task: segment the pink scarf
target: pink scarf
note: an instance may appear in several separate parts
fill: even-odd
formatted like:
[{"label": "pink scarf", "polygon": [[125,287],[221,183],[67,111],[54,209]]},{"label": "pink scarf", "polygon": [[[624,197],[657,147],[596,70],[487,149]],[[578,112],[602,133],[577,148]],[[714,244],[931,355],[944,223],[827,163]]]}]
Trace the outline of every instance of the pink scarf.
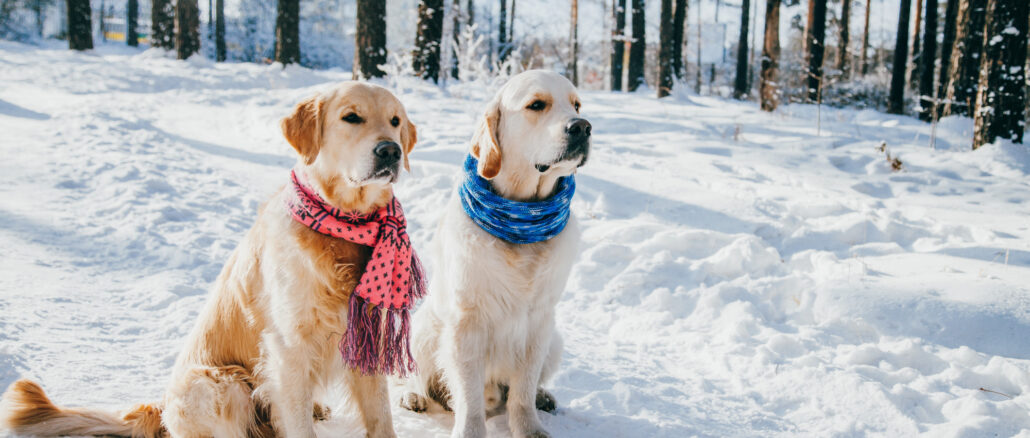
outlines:
[{"label": "pink scarf", "polygon": [[338,346],[344,362],[366,374],[397,374],[401,376],[416,370],[409,343],[410,321],[410,310],[415,300],[421,298],[426,292],[422,267],[411,246],[401,205],[395,197],[386,205],[371,213],[363,215],[353,211],[343,212],[327,203],[308,186],[302,183],[295,171],[291,171],[293,194],[286,200],[293,219],[319,233],[373,248],[373,253],[349,301],[348,327]]}]

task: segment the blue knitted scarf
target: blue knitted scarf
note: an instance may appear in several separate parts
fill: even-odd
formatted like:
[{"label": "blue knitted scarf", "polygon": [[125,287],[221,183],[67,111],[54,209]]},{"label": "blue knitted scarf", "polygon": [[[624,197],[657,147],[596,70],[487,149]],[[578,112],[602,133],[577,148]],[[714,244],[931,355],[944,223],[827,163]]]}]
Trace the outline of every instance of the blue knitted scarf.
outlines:
[{"label": "blue knitted scarf", "polygon": [[496,237],[511,243],[520,244],[539,242],[555,237],[566,227],[570,214],[570,204],[576,188],[574,177],[570,175],[559,179],[557,183],[557,192],[549,199],[537,202],[522,202],[505,199],[493,192],[490,182],[480,176],[477,172],[477,160],[469,154],[464,163],[465,179],[459,190],[463,209],[472,220],[484,230]]}]

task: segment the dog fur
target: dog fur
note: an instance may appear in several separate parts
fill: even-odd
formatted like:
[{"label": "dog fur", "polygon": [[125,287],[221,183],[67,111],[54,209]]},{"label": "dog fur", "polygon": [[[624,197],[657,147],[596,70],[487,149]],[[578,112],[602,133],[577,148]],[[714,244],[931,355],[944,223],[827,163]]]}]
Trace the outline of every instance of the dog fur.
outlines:
[{"label": "dog fur", "polygon": [[[431,401],[453,409],[456,420],[451,437],[473,438],[486,436],[486,416],[507,410],[510,429],[515,437],[548,437],[537,415],[537,406],[554,408],[554,399],[539,386],[556,372],[562,350],[562,339],[555,329],[555,307],[564,288],[578,248],[579,230],[575,218],[571,216],[563,232],[549,240],[530,244],[512,244],[494,237],[475,224],[462,209],[458,196],[453,196],[446,208],[431,246],[435,267],[428,297],[413,317],[413,352],[421,373],[407,381],[402,406],[415,411],[425,410]],[[580,100],[573,85],[565,78],[552,72],[530,71],[513,77],[490,102],[471,143],[471,153],[478,158],[478,174],[490,180],[495,191],[505,198],[522,201],[542,200],[553,194],[558,178],[572,174],[587,156],[567,157],[566,125],[578,117]]]},{"label": "dog fur", "polygon": [[[120,415],[89,409],[57,408],[38,385],[26,380],[17,381],[5,392],[0,410],[0,425],[18,434],[41,436],[76,435],[115,435],[150,438],[164,436],[179,438],[222,437],[314,437],[315,417],[325,417],[327,410],[314,403],[328,385],[341,381],[348,388],[369,437],[395,437],[384,376],[366,376],[343,365],[337,344],[345,330],[349,298],[371,254],[371,248],[322,235],[293,220],[284,202],[292,189],[287,185],[262,207],[254,225],[230,257],[213,288],[207,304],[178,357],[162,403],[142,405]],[[325,200],[341,210],[373,211],[392,199],[392,186],[416,141],[416,130],[399,101],[386,88],[349,81],[303,101],[281,122],[284,135],[300,156],[296,168]],[[379,168],[372,150],[381,141],[393,141],[402,147],[402,157],[387,168]]]}]

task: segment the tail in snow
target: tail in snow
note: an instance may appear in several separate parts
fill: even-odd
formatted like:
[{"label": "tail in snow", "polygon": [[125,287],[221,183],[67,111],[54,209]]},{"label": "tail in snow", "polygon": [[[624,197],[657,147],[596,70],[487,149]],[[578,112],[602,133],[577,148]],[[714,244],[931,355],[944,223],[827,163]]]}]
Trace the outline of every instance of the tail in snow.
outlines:
[{"label": "tail in snow", "polygon": [[29,380],[22,379],[12,383],[0,400],[0,429],[6,429],[19,435],[42,436],[61,436],[70,435],[103,436],[107,435],[128,436],[135,438],[159,438],[166,435],[161,422],[161,409],[152,405],[138,405],[123,416],[99,410],[80,408],[61,408],[53,404],[39,385]]}]

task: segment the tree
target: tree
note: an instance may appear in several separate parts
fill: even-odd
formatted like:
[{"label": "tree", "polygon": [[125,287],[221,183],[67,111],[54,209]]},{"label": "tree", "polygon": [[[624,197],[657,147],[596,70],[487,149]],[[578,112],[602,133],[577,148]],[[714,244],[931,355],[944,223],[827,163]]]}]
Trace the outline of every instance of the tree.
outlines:
[{"label": "tree", "polygon": [[912,87],[915,88],[918,86],[918,74],[920,62],[920,48],[919,39],[921,26],[922,12],[922,0],[916,0],[916,12],[913,19],[915,20],[913,34],[911,39],[912,43],[912,52],[910,60],[911,64],[910,75],[910,82]]},{"label": "tree", "polygon": [[904,110],[904,94],[906,67],[906,60],[908,52],[908,29],[910,18],[911,0],[900,0],[899,20],[896,35],[896,43],[893,58],[892,76],[887,109],[888,113],[897,114],[903,114]]},{"label": "tree", "polygon": [[378,0],[357,0],[355,57],[353,75],[355,79],[381,77],[385,75],[380,66],[386,62],[386,35],[385,2]]},{"label": "tree", "polygon": [[673,27],[672,17],[674,13],[673,9],[674,5],[673,0],[661,0],[659,48],[659,65],[658,76],[657,97],[661,98],[669,95],[673,85],[672,58],[672,46],[674,42],[672,37]]},{"label": "tree", "polygon": [[748,69],[748,31],[750,0],[743,0],[741,7],[741,21],[738,45],[736,72],[734,95],[735,99],[742,99],[746,97],[748,93],[748,85],[747,81]]},{"label": "tree", "polygon": [[226,60],[225,24],[224,9],[224,0],[215,0],[215,6],[216,10],[215,17],[215,32],[216,54],[216,61],[221,62]]},{"label": "tree", "polygon": [[1027,40],[1030,23],[1030,2],[1019,0],[988,0],[986,14],[985,41],[976,103],[973,149],[995,141],[998,137],[1008,139],[1016,143],[1022,143],[1025,125]]},{"label": "tree", "polygon": [[508,45],[506,40],[507,36],[506,26],[507,16],[507,0],[499,0],[499,26],[497,39],[498,43],[497,50],[499,60],[502,62],[507,58],[508,53],[507,49]]},{"label": "tree", "polygon": [[577,63],[578,53],[578,0],[571,0],[570,21],[570,57],[567,69],[569,77],[573,84],[578,86],[578,67]]},{"label": "tree", "polygon": [[474,0],[467,0],[466,13],[467,11],[467,25],[471,27],[474,23],[475,19],[475,11]]},{"label": "tree", "polygon": [[672,66],[674,76],[681,81],[685,79],[683,48],[685,33],[685,23],[688,5],[687,0],[675,0],[675,10],[673,20],[672,38],[673,42]]},{"label": "tree", "polygon": [[939,77],[937,88],[937,96],[938,102],[934,104],[938,117],[945,106],[939,103],[944,100],[947,93],[947,85],[949,78],[951,56],[955,41],[956,34],[958,6],[959,0],[947,0],[945,19],[945,26],[941,49]]},{"label": "tree", "polygon": [[440,51],[443,28],[444,13],[442,0],[420,0],[418,8],[418,23],[413,60],[413,68],[416,74],[425,79],[430,79],[435,83],[439,81],[440,59]]},{"label": "tree", "polygon": [[151,15],[151,45],[170,50],[175,48],[174,25],[174,3],[170,0],[152,0]]},{"label": "tree", "polygon": [[275,35],[275,61],[285,65],[293,63],[298,63],[300,59],[299,14],[299,0],[278,0],[277,9]]},{"label": "tree", "polygon": [[457,48],[461,33],[461,20],[462,16],[460,0],[453,0],[452,5],[452,40],[450,45],[451,47],[451,77],[455,79],[459,79],[460,73]]},{"label": "tree", "polygon": [[139,13],[138,10],[139,9],[138,0],[128,0],[126,10],[127,15],[126,18],[126,41],[127,45],[134,47],[138,46],[137,22]]},{"label": "tree", "polygon": [[761,108],[765,111],[774,111],[778,104],[778,60],[780,53],[779,37],[780,5],[780,0],[767,0],[766,8],[764,41],[761,60],[760,89]]},{"label": "tree", "polygon": [[93,48],[91,13],[90,0],[67,0],[68,30],[68,36],[69,48],[73,50],[89,50]]},{"label": "tree", "polygon": [[972,117],[977,87],[979,82],[981,54],[983,50],[984,28],[987,0],[962,0],[957,20],[956,41],[951,53],[951,60],[949,64],[949,81],[947,90],[945,94],[945,107],[941,115],[947,115],[955,113]]},{"label": "tree", "polygon": [[822,68],[824,53],[824,44],[826,13],[826,0],[811,0],[810,15],[808,21],[807,56],[809,65],[807,77],[808,89],[808,101],[818,101],[822,79]]},{"label": "tree", "polygon": [[197,0],[177,0],[176,4],[175,21],[175,46],[177,54],[177,58],[183,60],[187,59],[194,54],[200,49],[199,26],[199,8]]},{"label": "tree", "polygon": [[851,0],[842,0],[840,23],[840,28],[839,43],[837,57],[836,68],[840,71],[843,78],[848,78],[849,51],[850,35],[849,29],[850,23],[850,10]]},{"label": "tree", "polygon": [[864,75],[868,74],[867,54],[869,46],[869,29],[871,5],[872,0],[867,0],[866,4],[864,29],[862,43],[862,48],[860,61],[861,67],[861,74]]},{"label": "tree", "polygon": [[623,76],[625,39],[624,31],[625,23],[625,12],[626,0],[613,0],[613,16],[615,22],[612,30],[611,49],[611,91],[621,91],[622,87]]},{"label": "tree", "polygon": [[644,14],[645,8],[644,0],[632,0],[632,40],[630,49],[627,84],[628,91],[636,91],[640,85],[644,84],[645,80],[644,74],[646,41],[645,38],[645,18]]},{"label": "tree", "polygon": [[933,118],[933,110],[935,98],[934,94],[935,60],[937,31],[937,7],[936,0],[926,0],[925,27],[922,52],[919,71],[919,95],[920,119],[928,121]]}]

